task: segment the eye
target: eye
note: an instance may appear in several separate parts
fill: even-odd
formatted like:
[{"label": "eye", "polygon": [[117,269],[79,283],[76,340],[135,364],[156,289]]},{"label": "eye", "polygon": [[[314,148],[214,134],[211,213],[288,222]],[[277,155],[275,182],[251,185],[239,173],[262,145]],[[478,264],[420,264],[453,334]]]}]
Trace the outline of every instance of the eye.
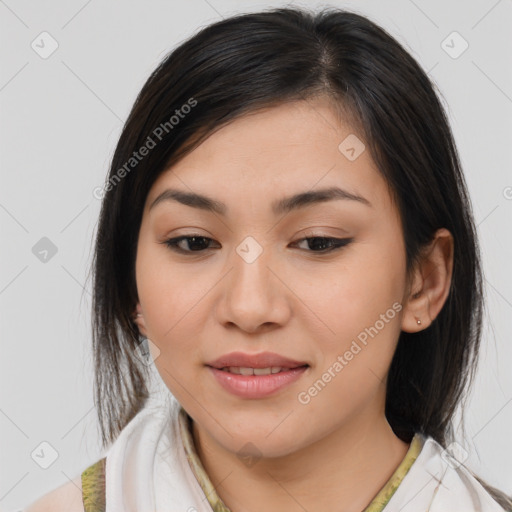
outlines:
[{"label": "eye", "polygon": [[[183,254],[197,252],[203,252],[209,248],[209,243],[214,241],[213,239],[199,235],[191,234],[165,240],[164,243],[172,250]],[[329,253],[346,246],[352,242],[353,238],[340,239],[336,238],[316,236],[318,237],[307,237],[297,241],[292,245],[299,245],[300,243],[307,242],[308,246],[313,247],[313,250],[307,250],[307,252],[322,253]],[[183,247],[188,245],[188,249]]]},{"label": "eye", "polygon": [[[204,252],[205,245],[208,245],[208,241],[213,241],[213,239],[199,235],[191,234],[169,239],[163,242],[172,250],[182,253],[199,252]],[[187,244],[191,250],[187,250],[182,247]],[[186,244],[181,243],[186,241]]]},{"label": "eye", "polygon": [[320,250],[307,251],[309,252],[326,253],[332,252],[336,250],[346,246],[352,242],[353,238],[340,239],[336,238],[326,237],[316,236],[318,237],[307,237],[302,239],[295,242],[296,245],[305,241],[311,247],[315,247]]}]

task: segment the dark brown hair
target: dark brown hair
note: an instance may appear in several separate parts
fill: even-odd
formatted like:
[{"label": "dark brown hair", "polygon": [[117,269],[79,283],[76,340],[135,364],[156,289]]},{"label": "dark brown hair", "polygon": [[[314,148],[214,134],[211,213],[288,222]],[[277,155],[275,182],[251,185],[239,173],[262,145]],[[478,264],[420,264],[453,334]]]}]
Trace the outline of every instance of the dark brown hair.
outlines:
[{"label": "dark brown hair", "polygon": [[[408,443],[416,431],[431,437],[444,446],[454,439],[452,418],[475,374],[482,327],[483,302],[481,261],[471,206],[452,132],[432,81],[408,52],[384,30],[364,16],[334,8],[315,13],[301,9],[283,8],[231,17],[203,28],[168,54],[144,84],[124,126],[112,160],[103,199],[97,234],[93,265],[93,343],[95,374],[95,399],[104,446],[112,442],[144,404],[148,396],[146,368],[134,354],[141,341],[132,317],[138,299],[135,277],[135,256],[143,208],[148,192],[158,176],[223,125],[246,114],[286,102],[326,96],[357,125],[372,156],[392,192],[402,220],[408,275],[438,228],[445,227],[454,235],[454,263],[450,293],[441,311],[431,326],[417,333],[402,332],[389,371],[385,414],[396,435]],[[130,158],[151,139],[156,145],[134,165]],[[512,506],[504,494],[486,486],[503,506]]]}]

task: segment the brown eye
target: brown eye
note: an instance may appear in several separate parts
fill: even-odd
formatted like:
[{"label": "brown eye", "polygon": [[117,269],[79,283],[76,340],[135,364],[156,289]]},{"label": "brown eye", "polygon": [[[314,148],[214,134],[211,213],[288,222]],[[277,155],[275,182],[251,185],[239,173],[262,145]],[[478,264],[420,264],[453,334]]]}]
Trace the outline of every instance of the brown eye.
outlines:
[{"label": "brown eye", "polygon": [[308,246],[315,249],[308,251],[310,252],[327,253],[343,247],[347,245],[353,241],[353,238],[342,239],[327,237],[308,237],[302,239],[295,243],[296,245],[305,241],[307,242]]},{"label": "brown eye", "polygon": [[[208,243],[214,239],[198,235],[186,235],[178,237],[169,239],[164,242],[168,247],[177,252],[185,253],[198,252],[204,252],[205,249],[208,249]],[[187,245],[189,249],[185,249],[184,246],[187,247]],[[181,243],[186,241],[186,244]]]}]

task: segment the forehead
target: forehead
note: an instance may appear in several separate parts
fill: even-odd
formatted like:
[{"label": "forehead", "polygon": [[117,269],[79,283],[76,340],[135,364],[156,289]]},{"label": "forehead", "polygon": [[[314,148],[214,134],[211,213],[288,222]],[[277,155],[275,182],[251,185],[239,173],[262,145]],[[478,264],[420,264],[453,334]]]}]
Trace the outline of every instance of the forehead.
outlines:
[{"label": "forehead", "polygon": [[339,118],[326,100],[317,99],[287,103],[246,115],[231,122],[212,134],[193,151],[158,177],[148,195],[147,208],[167,187],[207,195],[232,206],[260,203],[275,203],[275,199],[298,192],[335,186],[364,197],[377,206],[386,207],[390,200],[385,182],[374,163],[366,146],[362,134],[356,133],[353,127]]}]

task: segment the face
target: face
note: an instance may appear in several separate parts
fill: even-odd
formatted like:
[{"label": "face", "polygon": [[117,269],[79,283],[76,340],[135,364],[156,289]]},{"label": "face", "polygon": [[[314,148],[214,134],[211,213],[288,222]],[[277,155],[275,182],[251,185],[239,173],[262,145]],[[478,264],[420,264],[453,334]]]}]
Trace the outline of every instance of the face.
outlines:
[{"label": "face", "polygon": [[[337,118],[327,102],[318,99],[282,105],[240,118],[213,134],[189,155],[161,175],[148,194],[139,235],[136,264],[136,278],[142,322],[138,325],[159,353],[154,362],[164,382],[194,420],[198,432],[234,454],[249,441],[265,456],[282,456],[307,447],[329,435],[384,417],[385,379],[401,329],[402,305],[406,293],[405,250],[400,218],[385,183],[358,134]],[[251,366],[283,367],[279,373],[267,375],[237,375],[210,367],[216,359],[235,352],[254,357],[267,352],[288,360],[289,367],[277,359],[265,359]],[[212,203],[173,198],[160,195],[169,190],[209,197]],[[333,188],[346,191],[309,197],[302,201],[282,202],[291,196]],[[250,360],[233,366],[251,367]]]}]

